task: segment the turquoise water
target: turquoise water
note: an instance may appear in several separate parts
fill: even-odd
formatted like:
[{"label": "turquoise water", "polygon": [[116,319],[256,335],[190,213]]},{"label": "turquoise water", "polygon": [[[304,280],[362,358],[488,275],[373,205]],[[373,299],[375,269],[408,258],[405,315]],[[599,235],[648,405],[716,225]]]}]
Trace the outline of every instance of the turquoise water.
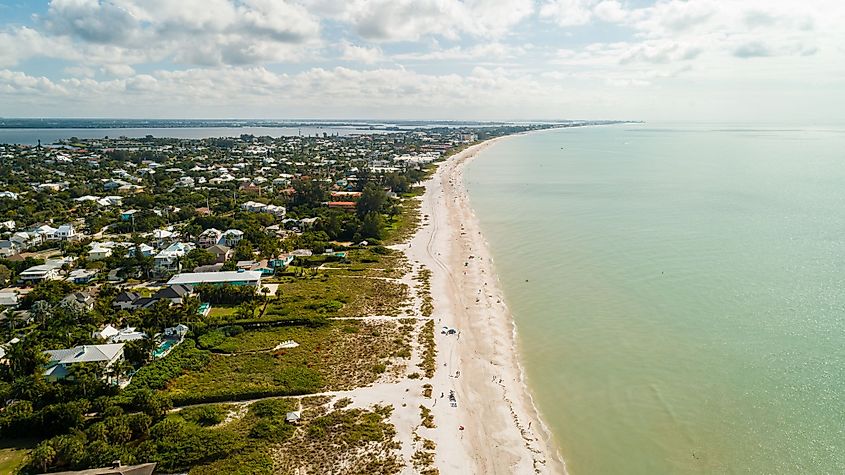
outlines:
[{"label": "turquoise water", "polygon": [[571,474],[746,473],[845,473],[845,129],[744,129],[707,126],[664,127],[646,124],[572,129],[516,137],[492,146],[469,165],[466,178],[471,200],[490,245],[509,306],[515,314],[526,371],[539,408],[555,435]]}]

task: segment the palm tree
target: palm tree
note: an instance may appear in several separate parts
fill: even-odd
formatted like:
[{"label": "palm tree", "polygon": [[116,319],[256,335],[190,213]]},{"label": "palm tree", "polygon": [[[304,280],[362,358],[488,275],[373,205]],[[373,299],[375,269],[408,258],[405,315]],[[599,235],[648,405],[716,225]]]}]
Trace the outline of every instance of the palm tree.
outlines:
[{"label": "palm tree", "polygon": [[43,300],[39,300],[34,303],[30,309],[30,314],[35,320],[39,325],[43,325],[51,315],[52,308],[48,302]]}]

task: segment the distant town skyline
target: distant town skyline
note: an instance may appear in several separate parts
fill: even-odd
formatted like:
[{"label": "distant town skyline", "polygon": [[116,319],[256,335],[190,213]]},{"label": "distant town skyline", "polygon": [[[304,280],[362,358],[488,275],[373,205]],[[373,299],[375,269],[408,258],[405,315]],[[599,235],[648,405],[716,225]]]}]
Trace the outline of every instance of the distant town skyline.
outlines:
[{"label": "distant town skyline", "polygon": [[820,124],[845,124],[845,29],[845,4],[832,0],[745,0],[535,0],[284,0],[0,0],[0,117],[271,118],[486,120],[601,119],[786,122]]}]

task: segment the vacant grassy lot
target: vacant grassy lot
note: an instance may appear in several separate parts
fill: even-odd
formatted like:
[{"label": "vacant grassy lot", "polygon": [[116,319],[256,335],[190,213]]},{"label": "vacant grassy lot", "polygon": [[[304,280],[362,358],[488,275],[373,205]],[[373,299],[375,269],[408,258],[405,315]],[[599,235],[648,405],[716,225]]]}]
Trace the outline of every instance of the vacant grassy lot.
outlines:
[{"label": "vacant grassy lot", "polygon": [[[334,322],[326,326],[314,328],[298,327],[284,327],[247,331],[238,335],[224,338],[212,348],[208,363],[200,368],[188,370],[168,383],[166,391],[177,404],[231,400],[241,400],[271,395],[296,395],[323,391],[348,389],[373,383],[384,369],[389,358],[406,353],[409,347],[409,336],[401,330],[398,322],[388,321],[366,322],[351,320]],[[301,345],[296,348],[272,351],[275,346],[286,340],[293,340]]]},{"label": "vacant grassy lot", "polygon": [[279,284],[278,299],[272,302],[265,315],[266,319],[334,317],[361,317],[371,315],[398,315],[401,307],[409,295],[409,288],[403,283],[378,279],[322,275],[310,278],[286,278]]},{"label": "vacant grassy lot", "polygon": [[400,278],[410,269],[406,258],[402,252],[383,247],[367,247],[363,248],[348,250],[347,260],[326,264],[326,272],[332,275],[352,275],[374,277]]},{"label": "vacant grassy lot", "polygon": [[296,473],[347,474],[397,474],[403,466],[395,454],[397,444],[392,440],[396,429],[386,421],[392,411],[392,407],[377,407],[372,411],[358,409],[333,411],[307,421],[307,425],[297,432],[291,439],[275,448],[273,455],[279,473],[290,474]]}]

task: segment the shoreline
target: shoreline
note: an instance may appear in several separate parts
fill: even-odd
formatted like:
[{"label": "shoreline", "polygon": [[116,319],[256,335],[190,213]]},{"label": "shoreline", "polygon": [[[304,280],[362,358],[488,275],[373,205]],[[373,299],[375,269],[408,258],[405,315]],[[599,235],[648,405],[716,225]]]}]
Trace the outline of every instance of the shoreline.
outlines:
[{"label": "shoreline", "polygon": [[[405,250],[409,260],[421,263],[432,271],[431,288],[434,306],[437,372],[432,380],[435,402],[431,408],[438,426],[431,435],[437,446],[435,462],[441,473],[566,473],[565,464],[550,432],[533,400],[520,359],[517,330],[513,316],[507,306],[489,249],[469,200],[463,177],[464,166],[490,145],[514,135],[491,139],[472,146],[447,158],[425,184],[426,188],[420,208],[422,223]],[[445,326],[458,330],[458,335],[442,335],[439,330]],[[451,407],[447,397],[450,390],[455,392],[458,407]]]}]

